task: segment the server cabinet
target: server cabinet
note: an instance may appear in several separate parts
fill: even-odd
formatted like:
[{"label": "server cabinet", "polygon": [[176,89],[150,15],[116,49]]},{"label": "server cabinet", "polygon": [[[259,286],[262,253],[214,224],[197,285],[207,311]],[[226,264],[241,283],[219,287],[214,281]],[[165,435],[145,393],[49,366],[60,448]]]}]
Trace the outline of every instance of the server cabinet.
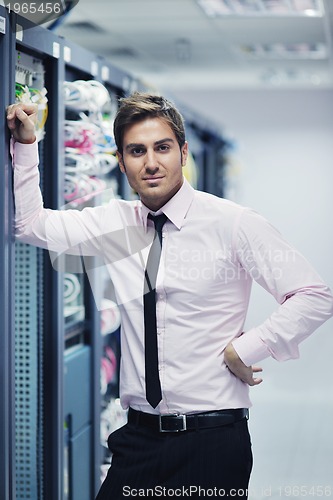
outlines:
[{"label": "server cabinet", "polygon": [[10,28],[10,21],[8,13],[4,8],[0,6],[0,75],[6,75],[6,78],[1,77],[0,86],[0,162],[1,166],[0,175],[1,180],[0,185],[0,278],[1,285],[0,296],[0,322],[1,326],[0,345],[0,450],[0,468],[1,472],[0,489],[0,498],[6,499],[15,498],[15,483],[13,479],[15,459],[14,451],[15,439],[15,430],[13,425],[15,412],[14,399],[14,371],[15,361],[14,356],[15,350],[13,334],[14,328],[14,286],[12,277],[14,272],[14,244],[12,234],[13,202],[10,194],[12,190],[11,167],[8,151],[9,134],[5,124],[5,107],[9,104],[11,97],[11,89],[14,83],[14,69],[11,63],[12,51],[14,36]]},{"label": "server cabinet", "polygon": [[[16,244],[17,254],[29,264],[30,276],[18,275],[17,291],[27,284],[25,299],[29,295],[29,304],[25,304],[16,297],[16,318],[20,317],[24,309],[29,310],[29,320],[24,319],[25,328],[22,334],[25,342],[28,338],[30,352],[25,352],[24,371],[29,367],[29,376],[20,393],[16,392],[16,415],[24,413],[25,422],[29,419],[30,429],[28,437],[16,451],[16,469],[17,498],[39,498],[81,500],[93,498],[100,484],[101,449],[100,444],[100,318],[90,286],[95,274],[90,273],[89,282],[84,274],[80,276],[82,291],[81,309],[77,309],[79,314],[69,314],[64,299],[64,279],[67,269],[52,268],[47,253],[26,245]],[[74,78],[87,79],[100,78],[112,69],[112,85],[123,93],[123,87],[129,85],[130,77],[104,64],[93,55],[39,27],[33,27],[23,19],[17,18],[12,21],[20,26],[16,42],[16,55],[25,71],[26,61],[31,58],[43,67],[49,110],[44,139],[40,143],[39,151],[43,194],[46,206],[59,209],[64,207],[64,127],[66,112],[63,90],[64,82]],[[22,409],[22,394],[27,391],[29,385],[27,407]],[[23,364],[16,362],[16,381]],[[22,353],[16,348],[15,353],[16,359],[22,359]],[[15,427],[23,434],[18,418]],[[16,269],[20,268],[20,258],[16,263]],[[83,373],[88,383],[83,383]],[[83,271],[87,261],[82,266]]]},{"label": "server cabinet", "polygon": [[[116,158],[110,154],[113,161],[110,169],[91,167],[84,171],[74,168],[76,151],[87,152],[95,153],[95,160],[100,157],[102,147],[99,140],[97,150],[90,149],[94,144],[88,145],[84,138],[84,133],[87,126],[93,126],[94,133],[97,128],[103,136],[103,127],[110,118],[102,117],[101,112],[106,109],[107,115],[113,115],[117,108],[118,98],[136,85],[135,81],[126,73],[114,67],[106,61],[64,39],[65,86],[65,129],[67,133],[65,143],[65,181],[72,176],[71,182],[79,186],[78,193],[72,200],[73,193],[70,187],[66,192],[65,202],[71,207],[80,209],[88,204],[92,206],[109,201],[107,196],[124,196],[119,176]],[[84,257],[78,273],[69,272],[68,279],[72,279],[79,285],[84,305],[84,320],[74,318],[65,324],[65,349],[66,369],[73,361],[72,355],[73,349],[78,357],[85,351],[89,358],[88,368],[90,375],[90,394],[83,394],[82,399],[89,399],[89,411],[80,427],[74,427],[72,423],[76,413],[82,415],[79,408],[68,408],[66,393],[72,389],[65,383],[65,403],[64,412],[69,460],[66,475],[68,479],[68,498],[82,500],[92,498],[100,487],[104,457],[104,449],[101,445],[101,412],[103,408],[103,396],[101,392],[101,378],[104,360],[105,338],[101,334],[105,312],[103,301],[105,285],[105,271],[96,259]],[[81,443],[80,456],[90,457],[89,471],[93,471],[90,488],[83,491],[79,476],[75,477],[75,473],[73,456],[78,450],[77,443]],[[106,100],[99,103],[101,109],[97,111],[94,105],[95,91],[106,93]],[[103,186],[101,194],[87,191],[86,182]],[[86,98],[71,99],[71,92],[80,94],[81,89]],[[83,194],[79,188],[84,181]],[[111,153],[109,142],[106,149]],[[112,129],[111,122],[108,130]]]},{"label": "server cabinet", "polygon": [[[16,285],[15,289],[16,321],[15,377],[18,382],[22,370],[27,376],[23,385],[16,384],[15,402],[16,426],[15,478],[16,488],[16,498],[21,500],[40,498],[61,499],[63,492],[63,449],[59,445],[63,440],[63,421],[62,417],[63,397],[63,334],[61,282],[58,274],[53,272],[47,252],[16,242]],[[60,40],[46,31],[13,14],[11,21],[16,37],[12,62],[16,75],[15,82],[29,88],[36,86],[35,78],[39,76],[48,93],[48,116],[45,125],[44,136],[39,143],[41,183],[45,204],[53,209],[58,207],[58,190],[60,165],[61,121],[59,114],[62,96],[58,91],[58,83],[62,69],[60,55]],[[19,320],[24,310],[30,315]],[[26,351],[21,352],[20,345],[25,346]],[[19,438],[20,434],[25,437],[22,443]],[[26,432],[29,424],[31,432]],[[11,100],[14,100],[14,89]],[[24,272],[20,273],[20,265]],[[29,269],[28,276],[25,269]]]},{"label": "server cabinet", "polygon": [[187,107],[182,107],[180,104],[180,109],[185,119],[187,140],[189,144],[189,149],[192,153],[195,161],[197,173],[196,172],[197,182],[196,187],[200,190],[208,192],[218,196],[223,197],[224,193],[224,170],[226,154],[231,146],[230,142],[222,133],[219,126],[206,118],[199,115]]}]

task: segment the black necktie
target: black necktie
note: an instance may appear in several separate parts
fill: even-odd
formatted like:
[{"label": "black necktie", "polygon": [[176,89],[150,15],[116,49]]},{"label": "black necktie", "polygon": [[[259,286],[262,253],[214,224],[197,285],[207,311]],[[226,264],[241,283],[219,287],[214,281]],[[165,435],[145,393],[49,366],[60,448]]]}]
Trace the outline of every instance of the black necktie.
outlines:
[{"label": "black necktie", "polygon": [[143,299],[144,303],[145,346],[145,369],[146,391],[146,398],[150,405],[154,408],[158,405],[162,398],[161,387],[159,378],[158,361],[157,333],[156,312],[156,281],[161,253],[162,243],[162,227],[168,218],[163,214],[156,216],[149,214],[148,217],[153,220],[156,232],[154,238],[148,257],[145,275],[144,295]]}]

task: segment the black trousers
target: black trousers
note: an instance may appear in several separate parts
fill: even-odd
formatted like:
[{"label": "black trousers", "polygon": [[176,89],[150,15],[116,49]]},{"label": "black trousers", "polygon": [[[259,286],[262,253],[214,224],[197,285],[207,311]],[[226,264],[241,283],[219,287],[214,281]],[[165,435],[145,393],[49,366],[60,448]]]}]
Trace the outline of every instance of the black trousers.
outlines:
[{"label": "black trousers", "polygon": [[232,424],[214,428],[172,433],[160,433],[146,427],[128,424],[112,433],[108,439],[108,446],[112,453],[112,463],[107,476],[95,500],[117,500],[136,496],[140,497],[157,498],[172,496],[183,498],[226,497],[245,500],[252,466],[252,456],[251,443],[246,419]]}]

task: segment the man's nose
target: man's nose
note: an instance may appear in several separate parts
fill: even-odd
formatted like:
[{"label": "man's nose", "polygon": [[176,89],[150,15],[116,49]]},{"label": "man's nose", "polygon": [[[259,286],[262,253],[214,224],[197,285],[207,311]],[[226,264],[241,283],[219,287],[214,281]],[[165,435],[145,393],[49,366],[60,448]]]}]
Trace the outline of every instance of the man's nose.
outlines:
[{"label": "man's nose", "polygon": [[156,154],[154,150],[147,150],[145,161],[145,164],[146,168],[150,169],[154,169],[158,168],[158,162]]}]

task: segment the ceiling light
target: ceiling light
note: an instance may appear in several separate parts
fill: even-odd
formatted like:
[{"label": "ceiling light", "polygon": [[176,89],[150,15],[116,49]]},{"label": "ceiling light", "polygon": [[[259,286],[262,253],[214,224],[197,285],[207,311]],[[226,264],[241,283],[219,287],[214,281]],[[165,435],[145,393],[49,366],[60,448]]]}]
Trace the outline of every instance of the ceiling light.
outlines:
[{"label": "ceiling light", "polygon": [[199,5],[204,11],[206,15],[210,17],[237,16],[304,16],[321,17],[324,13],[323,0],[197,0]]},{"label": "ceiling light", "polygon": [[282,43],[267,43],[263,44],[259,43],[251,44],[244,44],[238,47],[238,52],[245,56],[257,59],[282,60],[323,60],[328,58],[328,48],[326,44],[322,43],[310,43],[306,42],[302,43],[288,44],[280,42]]},{"label": "ceiling light", "polygon": [[262,83],[278,87],[293,85],[299,87],[301,85],[321,86],[324,83],[322,78],[319,74],[293,69],[276,69],[270,68],[267,69],[259,75],[258,74],[259,78]]}]

